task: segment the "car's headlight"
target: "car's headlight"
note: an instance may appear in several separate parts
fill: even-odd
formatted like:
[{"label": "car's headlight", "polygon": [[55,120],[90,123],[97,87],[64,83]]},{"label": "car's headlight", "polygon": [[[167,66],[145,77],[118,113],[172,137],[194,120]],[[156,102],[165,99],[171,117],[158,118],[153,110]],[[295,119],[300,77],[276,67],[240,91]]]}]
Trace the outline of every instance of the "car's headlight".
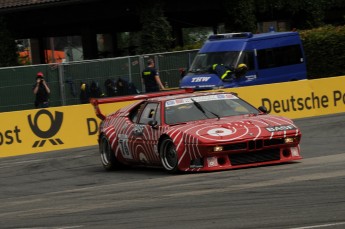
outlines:
[{"label": "car's headlight", "polygon": [[214,148],[213,146],[213,151],[216,152],[224,151],[223,150],[223,146],[215,146]]},{"label": "car's headlight", "polygon": [[285,143],[293,143],[298,142],[298,138],[294,137],[286,137],[284,140]]}]

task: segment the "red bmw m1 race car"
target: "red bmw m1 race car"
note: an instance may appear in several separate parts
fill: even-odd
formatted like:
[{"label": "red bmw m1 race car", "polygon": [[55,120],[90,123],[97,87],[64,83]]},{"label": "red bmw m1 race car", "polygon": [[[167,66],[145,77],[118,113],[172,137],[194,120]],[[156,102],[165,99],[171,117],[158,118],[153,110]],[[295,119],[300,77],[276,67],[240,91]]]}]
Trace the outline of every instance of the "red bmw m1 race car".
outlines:
[{"label": "red bmw m1 race car", "polygon": [[[223,92],[192,92],[187,89],[121,97],[95,99],[91,100],[97,115],[101,120],[98,142],[102,164],[106,170],[119,169],[130,165],[153,166],[159,166],[170,172],[197,172],[223,170],[281,163],[301,159],[300,150],[301,130],[289,119],[284,117],[269,115],[263,106],[257,109],[233,93]],[[102,114],[99,104],[120,102],[128,100],[135,100],[132,104],[122,108],[109,115]]]}]

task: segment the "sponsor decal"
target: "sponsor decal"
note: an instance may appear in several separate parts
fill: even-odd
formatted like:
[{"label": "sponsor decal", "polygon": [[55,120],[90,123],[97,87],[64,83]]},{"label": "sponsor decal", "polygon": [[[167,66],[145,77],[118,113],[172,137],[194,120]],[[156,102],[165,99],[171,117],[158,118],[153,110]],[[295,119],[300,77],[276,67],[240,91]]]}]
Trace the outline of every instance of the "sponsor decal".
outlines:
[{"label": "sponsor decal", "polygon": [[[32,148],[41,147],[43,147],[47,141],[54,145],[64,144],[62,140],[59,138],[53,138],[59,131],[61,127],[63,120],[63,113],[61,112],[55,111],[55,119],[53,116],[49,111],[45,109],[42,109],[37,112],[33,118],[29,115],[27,116],[29,125],[32,131],[40,140],[37,140],[33,143]],[[46,130],[42,130],[38,124],[38,120],[43,117],[41,116],[47,116],[49,119],[50,123],[50,127]]]},{"label": "sponsor decal", "polygon": [[119,134],[118,136],[119,140],[119,142],[118,140],[120,146],[121,152],[123,157],[127,159],[133,159],[132,153],[131,152],[129,148],[128,141],[128,136],[124,134]]},{"label": "sponsor decal", "polygon": [[135,135],[142,135],[145,127],[145,125],[138,124],[134,126],[133,133]]},{"label": "sponsor decal", "polygon": [[207,133],[208,134],[212,136],[227,136],[232,134],[234,133],[230,130],[225,128],[213,128],[215,129],[208,130]]},{"label": "sponsor decal", "polygon": [[244,77],[249,81],[253,80],[257,78],[258,77],[254,74],[255,75],[250,75]]},{"label": "sponsor decal", "polygon": [[266,129],[270,132],[272,132],[283,131],[296,129],[296,127],[292,125],[280,125],[282,126],[277,126],[267,127]]},{"label": "sponsor decal", "polygon": [[[225,99],[223,100],[230,99],[236,99],[237,97],[232,94],[219,94],[215,95],[211,95],[205,96],[193,97],[193,100],[198,102],[209,101],[218,100]],[[180,104],[184,104],[193,103],[193,101],[189,98],[181,98],[183,99],[179,99],[166,101],[165,105],[166,107],[180,105]]]},{"label": "sponsor decal", "polygon": [[171,100],[166,102],[166,106],[171,106],[176,104],[176,101],[175,100]]},{"label": "sponsor decal", "polygon": [[86,120],[87,124],[88,134],[89,136],[94,135],[96,135],[98,132],[98,124],[96,119],[94,118],[87,118]]},{"label": "sponsor decal", "polygon": [[22,141],[19,134],[22,131],[17,127],[19,126],[16,126],[12,129],[6,130],[3,132],[0,131],[0,146],[4,144],[9,145],[13,144],[14,142],[18,143],[22,143]]},{"label": "sponsor decal", "polygon": [[286,99],[278,100],[273,100],[269,98],[262,98],[261,100],[262,106],[266,106],[268,113],[273,112],[277,113],[288,112],[292,112],[310,110],[323,109],[327,109],[332,107],[337,107],[345,104],[345,93],[338,90],[332,91],[332,97],[325,95],[318,95],[312,91],[309,96],[303,97],[299,97],[292,95]]},{"label": "sponsor decal", "polygon": [[207,159],[207,163],[208,167],[213,167],[218,166],[218,162],[217,157],[208,157]]},{"label": "sponsor decal", "polygon": [[193,77],[191,81],[192,83],[199,82],[206,82],[212,77]]},{"label": "sponsor decal", "polygon": [[237,97],[235,95],[231,94],[219,94],[217,95],[218,99],[237,99]]}]

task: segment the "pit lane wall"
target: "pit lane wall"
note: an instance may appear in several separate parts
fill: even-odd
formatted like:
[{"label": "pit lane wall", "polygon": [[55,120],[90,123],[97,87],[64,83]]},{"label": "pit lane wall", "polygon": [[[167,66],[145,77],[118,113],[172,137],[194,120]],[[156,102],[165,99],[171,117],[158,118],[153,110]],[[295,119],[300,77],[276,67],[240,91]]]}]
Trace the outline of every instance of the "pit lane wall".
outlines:
[{"label": "pit lane wall", "polygon": [[[61,107],[55,107],[44,109],[38,109],[0,113],[0,157],[4,157],[72,148],[97,145],[97,135],[100,120],[96,116],[93,107],[89,104]],[[270,113],[295,119],[300,118],[345,112],[345,76],[328,78],[290,82],[284,83],[252,86],[239,88],[223,89],[223,91],[237,92],[239,96],[257,107],[265,105]],[[100,106],[102,110],[106,115],[128,104],[133,103],[133,101],[127,101],[114,104],[105,104]]]}]

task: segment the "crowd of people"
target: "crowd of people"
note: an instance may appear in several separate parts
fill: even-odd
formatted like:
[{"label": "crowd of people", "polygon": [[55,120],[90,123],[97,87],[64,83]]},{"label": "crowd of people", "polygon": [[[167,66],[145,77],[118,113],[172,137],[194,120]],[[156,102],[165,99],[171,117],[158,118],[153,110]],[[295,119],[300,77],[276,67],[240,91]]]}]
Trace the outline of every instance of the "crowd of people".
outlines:
[{"label": "crowd of people", "polygon": [[104,93],[102,89],[98,82],[94,80],[89,84],[86,82],[81,82],[80,89],[80,103],[82,104],[89,103],[90,98],[95,98],[110,97],[127,95],[138,94],[139,92],[133,83],[121,78],[116,79],[118,80],[110,79],[105,80],[104,85],[105,91]]},{"label": "crowd of people", "polygon": [[[83,104],[89,103],[90,98],[97,98],[119,96],[137,94],[139,93],[139,91],[132,82],[129,82],[123,78],[119,78],[116,80],[108,78],[104,83],[105,92],[102,91],[101,87],[97,81],[93,80],[89,83],[84,81],[80,83],[80,91],[79,95],[80,103]],[[160,79],[159,72],[155,67],[155,63],[153,59],[148,59],[146,68],[143,71],[141,75],[142,82],[145,86],[145,93],[153,92],[157,92],[161,90],[166,90]],[[46,81],[42,72],[38,72],[36,76],[36,82],[33,87],[33,92],[35,96],[35,100],[34,104],[35,108],[45,108],[49,107],[49,103],[50,89]]]},{"label": "crowd of people", "polygon": [[[118,80],[110,79],[105,80],[104,84],[105,92],[103,92],[98,82],[93,79],[90,84],[87,82],[81,82],[80,87],[80,92],[79,96],[81,104],[89,103],[90,98],[97,98],[118,96],[138,94],[139,92],[133,83],[121,78],[116,79]],[[145,93],[158,92],[166,89],[162,83],[159,75],[159,71],[155,68],[155,63],[153,59],[147,59],[147,65],[141,74],[141,80],[145,87]],[[50,89],[46,81],[42,72],[38,72],[36,76],[36,81],[33,87],[33,92],[35,95],[35,100],[34,104],[35,108],[45,108],[49,107],[49,103]],[[214,64],[211,70],[223,80],[228,80],[234,76],[237,77],[242,77],[247,70],[247,66],[245,64],[241,64],[235,69],[227,67],[222,64]],[[179,69],[182,78],[186,73],[185,69]]]},{"label": "crowd of people", "polygon": [[[79,95],[80,103],[83,104],[89,103],[90,98],[97,98],[119,96],[135,94],[138,94],[139,92],[133,83],[129,82],[124,79],[120,78],[116,80],[112,79],[106,79],[104,83],[105,93],[102,89],[98,82],[94,80],[91,81],[91,83],[85,82],[81,82],[80,87],[80,91]],[[38,72],[36,75],[36,79],[35,83],[32,88],[35,97],[34,102],[34,108],[48,108],[50,105],[49,100],[51,91],[46,81],[42,72]]]}]

